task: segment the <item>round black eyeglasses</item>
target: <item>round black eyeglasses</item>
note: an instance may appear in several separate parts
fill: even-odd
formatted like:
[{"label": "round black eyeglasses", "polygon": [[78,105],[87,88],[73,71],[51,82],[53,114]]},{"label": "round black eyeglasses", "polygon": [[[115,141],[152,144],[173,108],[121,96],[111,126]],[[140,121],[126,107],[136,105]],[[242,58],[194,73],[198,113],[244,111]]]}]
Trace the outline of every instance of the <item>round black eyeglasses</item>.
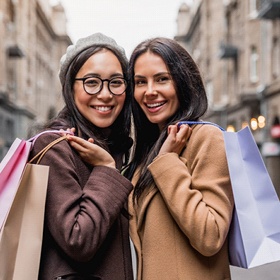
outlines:
[{"label": "round black eyeglasses", "polygon": [[103,84],[106,80],[108,83],[108,88],[110,92],[114,95],[122,95],[125,91],[127,87],[127,83],[125,79],[120,77],[116,77],[111,79],[102,79],[98,77],[88,77],[84,78],[77,78],[74,80],[83,81],[83,85],[84,89],[87,93],[91,95],[98,94],[103,88]]}]

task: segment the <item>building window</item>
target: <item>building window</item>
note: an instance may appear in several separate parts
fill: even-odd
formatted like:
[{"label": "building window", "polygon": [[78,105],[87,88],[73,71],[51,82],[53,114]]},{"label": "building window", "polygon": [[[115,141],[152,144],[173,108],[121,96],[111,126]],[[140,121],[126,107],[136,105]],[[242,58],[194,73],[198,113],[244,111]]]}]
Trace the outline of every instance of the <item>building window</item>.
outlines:
[{"label": "building window", "polygon": [[258,74],[258,68],[259,56],[257,52],[257,50],[255,46],[253,46],[251,47],[250,62],[250,80],[252,83],[256,83],[259,79]]},{"label": "building window", "polygon": [[263,0],[249,0],[249,4],[250,6],[249,8],[251,13],[253,13],[258,12],[259,8],[260,10],[261,2]]},{"label": "building window", "polygon": [[9,143],[10,146],[14,140],[15,136],[15,130],[14,121],[11,119],[6,119],[5,123],[4,132],[6,134],[4,134]]},{"label": "building window", "polygon": [[207,96],[210,108],[211,107],[214,105],[214,96],[213,85],[211,81],[208,81],[206,84],[206,88]]},{"label": "building window", "polygon": [[260,6],[259,1],[261,0],[249,0],[249,11],[250,15],[252,18],[256,18],[258,16],[259,4]]},{"label": "building window", "polygon": [[280,76],[280,42],[279,38],[274,37],[276,38],[273,39],[272,48],[272,60],[271,58],[272,64],[272,76],[274,80]]},{"label": "building window", "polygon": [[249,0],[250,10],[251,13],[255,12],[257,9],[257,1],[255,0]]},{"label": "building window", "polygon": [[8,17],[11,22],[15,22],[15,11],[14,2],[13,0],[9,0],[8,3]]}]

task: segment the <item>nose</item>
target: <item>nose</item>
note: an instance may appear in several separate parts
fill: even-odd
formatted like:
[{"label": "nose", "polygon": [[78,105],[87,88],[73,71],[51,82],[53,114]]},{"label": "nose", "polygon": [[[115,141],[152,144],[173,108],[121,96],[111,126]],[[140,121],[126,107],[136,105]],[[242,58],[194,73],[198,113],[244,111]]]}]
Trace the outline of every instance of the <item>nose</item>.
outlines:
[{"label": "nose", "polygon": [[[97,94],[97,98],[105,100],[107,99],[111,99],[113,96],[113,95],[109,90],[109,82],[107,81],[104,81],[102,87],[101,91]],[[104,83],[106,82],[106,84]]]},{"label": "nose", "polygon": [[152,81],[148,81],[150,82],[147,82],[147,86],[145,94],[148,95],[153,95],[157,94],[156,88],[154,83]]}]

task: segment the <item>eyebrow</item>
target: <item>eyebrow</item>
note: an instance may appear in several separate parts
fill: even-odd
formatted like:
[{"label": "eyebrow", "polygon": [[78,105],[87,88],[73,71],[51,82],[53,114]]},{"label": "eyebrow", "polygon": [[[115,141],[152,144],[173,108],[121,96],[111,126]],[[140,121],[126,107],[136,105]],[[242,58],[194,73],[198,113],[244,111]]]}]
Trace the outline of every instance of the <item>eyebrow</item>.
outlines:
[{"label": "eyebrow", "polygon": [[[101,75],[96,73],[87,73],[85,76],[84,74],[84,78],[92,77],[96,77],[101,78]],[[119,77],[124,78],[124,75],[121,73],[115,73],[111,75],[110,74],[109,78]]]},{"label": "eyebrow", "polygon": [[139,75],[134,75],[134,77],[139,78],[145,78],[145,76]]},{"label": "eyebrow", "polygon": [[[153,77],[157,77],[163,75],[163,74],[166,75],[166,74],[171,75],[169,72],[158,72],[160,73],[155,73],[157,74],[153,75]],[[136,78],[145,78],[146,76],[141,75],[137,74],[133,76]]]}]

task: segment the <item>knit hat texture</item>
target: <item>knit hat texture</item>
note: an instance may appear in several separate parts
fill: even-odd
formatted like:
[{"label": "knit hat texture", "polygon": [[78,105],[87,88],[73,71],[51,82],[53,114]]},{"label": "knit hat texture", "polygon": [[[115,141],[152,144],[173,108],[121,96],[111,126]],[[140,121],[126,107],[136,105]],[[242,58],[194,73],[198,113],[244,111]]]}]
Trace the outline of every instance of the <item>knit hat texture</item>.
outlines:
[{"label": "knit hat texture", "polygon": [[59,77],[62,85],[64,84],[67,71],[68,68],[76,56],[85,50],[95,45],[108,45],[112,48],[119,52],[123,57],[126,61],[127,59],[125,52],[125,51],[122,47],[117,44],[115,40],[101,33],[95,33],[87,37],[79,39],[76,43],[76,44],[68,46],[66,52],[61,58],[60,62]]}]

